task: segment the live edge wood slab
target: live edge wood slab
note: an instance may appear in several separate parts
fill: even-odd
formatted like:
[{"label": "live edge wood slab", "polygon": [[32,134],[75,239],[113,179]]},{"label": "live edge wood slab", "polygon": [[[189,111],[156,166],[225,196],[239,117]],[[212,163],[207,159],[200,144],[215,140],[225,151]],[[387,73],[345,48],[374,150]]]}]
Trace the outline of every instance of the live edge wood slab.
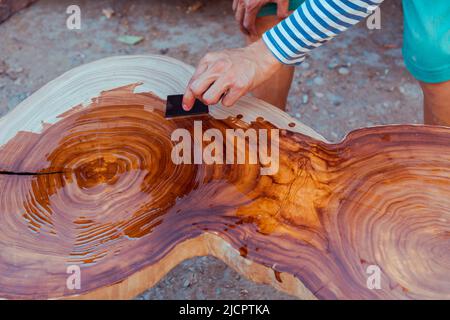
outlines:
[{"label": "live edge wood slab", "polygon": [[[211,116],[202,117],[204,127],[223,131],[230,128],[280,128],[280,169],[275,175],[261,176],[260,165],[175,165],[169,156],[173,145],[169,135],[178,127],[193,131],[193,119],[166,120],[162,117],[165,96],[182,92],[193,68],[178,61],[158,56],[130,56],[104,59],[73,69],[40,89],[0,120],[0,282],[0,297],[10,299],[35,298],[131,298],[153,285],[178,263],[193,256],[214,255],[253,281],[263,282],[304,299],[450,299],[450,128],[406,125],[387,126],[355,130],[338,144],[331,144],[317,133],[264,102],[246,96],[233,108],[211,107]],[[77,265],[81,272],[81,288],[73,290],[66,287],[68,266]],[[380,289],[367,287],[371,267],[380,270]]]}]

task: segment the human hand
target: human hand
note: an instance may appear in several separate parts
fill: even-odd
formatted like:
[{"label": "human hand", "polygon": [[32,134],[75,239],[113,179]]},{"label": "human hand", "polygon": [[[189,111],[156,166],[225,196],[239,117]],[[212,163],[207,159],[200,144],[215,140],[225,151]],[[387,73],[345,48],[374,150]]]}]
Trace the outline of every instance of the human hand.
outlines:
[{"label": "human hand", "polygon": [[183,109],[187,111],[191,109],[196,99],[200,100],[207,105],[217,104],[221,99],[223,106],[232,106],[238,99],[270,78],[275,72],[281,68],[283,64],[276,59],[268,49],[263,41],[260,40],[247,47],[236,49],[230,49],[218,52],[209,53],[202,58],[193,76],[189,82],[183,98]]},{"label": "human hand", "polygon": [[232,8],[235,13],[235,19],[239,24],[241,31],[245,34],[255,36],[257,35],[257,32],[255,24],[256,18],[258,13],[263,6],[268,3],[277,3],[277,16],[281,19],[286,18],[289,14],[289,0],[233,0],[233,4]]}]

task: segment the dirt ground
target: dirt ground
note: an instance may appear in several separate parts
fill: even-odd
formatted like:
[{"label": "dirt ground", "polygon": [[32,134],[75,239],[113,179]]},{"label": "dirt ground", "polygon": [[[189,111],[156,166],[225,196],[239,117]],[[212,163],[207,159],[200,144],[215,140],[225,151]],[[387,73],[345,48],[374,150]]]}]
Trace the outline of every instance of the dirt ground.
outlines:
[{"label": "dirt ground", "polygon": [[[0,116],[4,115],[32,93],[51,80],[69,69],[88,62],[112,55],[145,54],[164,54],[194,65],[206,52],[244,45],[244,41],[234,21],[231,9],[231,0],[210,1],[184,0],[159,1],[155,0],[129,1],[81,1],[42,0],[15,15],[0,25]],[[288,112],[332,141],[339,141],[350,131],[361,127],[397,123],[420,123],[422,119],[422,94],[417,83],[405,69],[401,53],[402,35],[402,16],[400,0],[385,1],[382,10],[382,30],[368,30],[364,22],[328,44],[316,50],[304,64],[297,68],[288,103]],[[288,299],[293,298],[265,285],[255,284],[243,278],[218,260],[207,256],[186,261],[175,268],[153,288],[140,295],[137,299]],[[67,30],[66,25],[66,8],[74,2],[81,7],[82,21],[81,30]],[[122,35],[134,35],[144,37],[143,41],[135,45],[124,44],[116,39]],[[108,18],[103,9],[112,9],[114,15]]]}]

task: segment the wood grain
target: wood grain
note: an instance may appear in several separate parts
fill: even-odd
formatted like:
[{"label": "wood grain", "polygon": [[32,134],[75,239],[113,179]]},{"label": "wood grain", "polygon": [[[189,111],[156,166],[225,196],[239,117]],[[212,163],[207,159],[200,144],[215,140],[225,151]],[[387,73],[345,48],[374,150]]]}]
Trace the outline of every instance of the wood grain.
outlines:
[{"label": "wood grain", "polygon": [[[243,99],[233,108],[213,107],[211,116],[201,116],[204,128],[215,128],[224,133],[226,129],[260,129],[280,128],[280,170],[272,176],[261,176],[260,165],[217,164],[174,165],[169,155],[173,146],[170,135],[177,127],[193,131],[193,119],[163,119],[164,96],[182,91],[193,69],[175,60],[154,56],[131,56],[105,59],[73,70],[53,81],[31,96],[0,121],[0,242],[0,298],[130,298],[153,285],[178,263],[193,256],[214,255],[252,280],[267,283],[304,299],[450,299],[450,224],[450,128],[404,125],[360,129],[351,133],[341,143],[331,144],[314,131],[267,104],[249,97]],[[68,265],[80,265],[82,278],[80,290],[69,290],[66,286]],[[367,288],[367,268],[373,264],[381,269],[381,290]]]}]

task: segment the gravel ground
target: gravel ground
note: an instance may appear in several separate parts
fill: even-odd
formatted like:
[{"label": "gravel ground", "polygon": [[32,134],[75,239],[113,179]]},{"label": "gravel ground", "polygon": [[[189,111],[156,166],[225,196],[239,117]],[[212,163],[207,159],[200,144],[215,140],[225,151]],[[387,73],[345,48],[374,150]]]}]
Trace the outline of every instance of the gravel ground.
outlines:
[{"label": "gravel ground", "polygon": [[[117,55],[154,53],[163,54],[194,64],[208,51],[242,46],[244,41],[233,19],[230,0],[211,1],[183,0],[159,1],[153,0],[131,1],[71,1],[42,0],[15,15],[0,26],[0,116],[4,115],[37,89],[64,72],[79,65],[108,56]],[[330,43],[316,50],[304,65],[297,68],[288,103],[288,112],[332,141],[339,141],[350,131],[360,127],[397,123],[420,123],[422,119],[422,94],[418,85],[405,69],[401,54],[402,32],[402,14],[399,0],[385,1],[382,10],[382,30],[370,30],[362,23]],[[186,261],[175,268],[153,288],[137,297],[143,299],[287,299],[293,298],[267,286],[255,284],[245,279],[216,259],[209,257],[202,257]],[[67,30],[66,25],[66,8],[75,2],[82,10],[82,30]],[[143,40],[134,46],[119,42],[118,37],[124,35],[142,36]],[[111,9],[114,13],[109,19],[103,9]]]}]

